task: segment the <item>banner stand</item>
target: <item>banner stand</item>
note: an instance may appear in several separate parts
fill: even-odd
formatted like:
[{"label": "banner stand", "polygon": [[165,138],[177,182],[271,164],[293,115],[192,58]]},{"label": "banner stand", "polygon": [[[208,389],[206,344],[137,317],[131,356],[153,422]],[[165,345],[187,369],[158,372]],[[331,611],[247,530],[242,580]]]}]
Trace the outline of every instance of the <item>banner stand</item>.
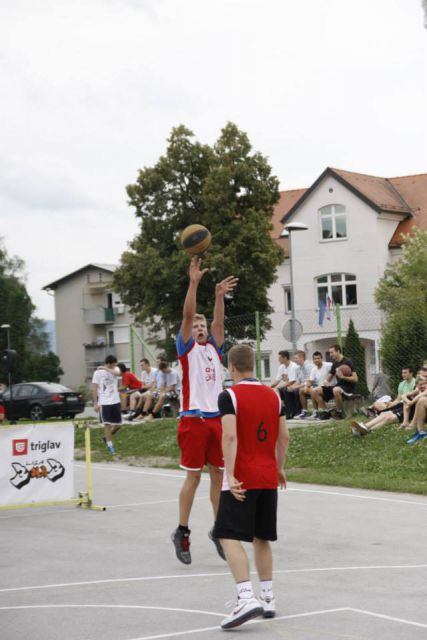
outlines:
[{"label": "banner stand", "polygon": [[93,487],[92,480],[91,457],[91,443],[90,426],[93,420],[84,419],[73,421],[73,425],[77,428],[85,428],[85,454],[86,470],[87,490],[84,492],[79,492],[78,497],[65,500],[41,501],[22,504],[0,505],[0,510],[18,509],[32,507],[37,507],[63,505],[75,505],[83,509],[99,511],[105,511],[107,507],[103,506],[94,505],[92,501],[92,493]]}]

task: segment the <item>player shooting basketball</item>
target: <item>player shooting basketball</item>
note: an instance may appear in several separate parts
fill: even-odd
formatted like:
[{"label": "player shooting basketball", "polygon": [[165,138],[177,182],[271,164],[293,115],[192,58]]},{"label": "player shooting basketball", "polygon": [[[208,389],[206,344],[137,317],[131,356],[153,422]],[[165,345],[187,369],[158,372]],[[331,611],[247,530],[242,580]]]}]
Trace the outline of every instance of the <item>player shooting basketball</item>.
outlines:
[{"label": "player shooting basketball", "polygon": [[[182,369],[182,383],[180,417],[177,436],[181,454],[180,467],[186,470],[186,478],[179,494],[179,525],[172,535],[172,539],[178,559],[185,564],[191,564],[189,519],[195,494],[200,481],[202,469],[207,463],[211,482],[210,496],[215,518],[217,514],[222,483],[223,459],[221,444],[222,434],[220,414],[218,407],[218,397],[222,390],[221,363],[224,341],[224,296],[232,291],[239,280],[231,275],[216,285],[211,336],[208,337],[206,317],[196,313],[197,291],[200,281],[208,269],[201,269],[201,258],[192,257],[189,272],[190,281],[183,308],[183,320],[177,340],[177,350]],[[225,559],[220,543],[209,530],[209,535],[215,544],[219,555]]]}]

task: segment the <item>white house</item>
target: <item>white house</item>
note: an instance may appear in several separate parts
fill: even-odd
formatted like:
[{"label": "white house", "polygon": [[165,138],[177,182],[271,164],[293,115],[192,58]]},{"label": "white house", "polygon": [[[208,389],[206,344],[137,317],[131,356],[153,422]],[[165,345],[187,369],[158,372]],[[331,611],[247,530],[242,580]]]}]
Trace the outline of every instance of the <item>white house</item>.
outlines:
[{"label": "white house", "polygon": [[[381,178],[331,168],[327,168],[309,188],[282,192],[273,217],[273,238],[283,246],[288,257],[288,240],[280,237],[286,224],[298,222],[308,226],[307,231],[291,231],[291,254],[293,273],[295,316],[302,326],[302,333],[297,341],[297,347],[306,351],[309,357],[316,350],[326,353],[329,345],[337,340],[336,316],[331,309],[330,317],[319,326],[319,302],[328,300],[341,305],[342,329],[344,337],[351,317],[365,348],[368,376],[378,370],[380,361],[379,345],[381,317],[374,300],[374,291],[387,265],[401,254],[402,234],[410,232],[413,227],[427,228],[427,174],[394,178]],[[292,349],[292,343],[282,336],[282,326],[291,316],[290,277],[289,256],[279,268],[278,279],[270,290],[270,298],[275,311],[272,315],[272,327],[262,344],[265,379],[275,374],[277,366],[277,352],[281,349]]]}]

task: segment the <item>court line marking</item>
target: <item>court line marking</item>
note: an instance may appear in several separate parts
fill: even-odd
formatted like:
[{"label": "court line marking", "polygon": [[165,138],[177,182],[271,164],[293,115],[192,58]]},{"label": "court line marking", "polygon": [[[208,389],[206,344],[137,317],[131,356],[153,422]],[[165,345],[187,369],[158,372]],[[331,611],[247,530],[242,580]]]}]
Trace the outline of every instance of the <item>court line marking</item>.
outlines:
[{"label": "court line marking", "polygon": [[[150,610],[200,614],[218,617],[223,617],[225,614],[210,611],[137,605],[88,604],[51,604],[47,605],[24,605],[0,607],[0,610],[50,609],[61,608],[100,608],[123,609]],[[326,614],[342,612],[351,612],[369,616],[411,626],[427,629],[427,624],[413,621],[353,607],[340,607],[342,608],[327,609],[275,617],[268,622],[272,622],[302,618]],[[217,625],[215,626],[195,629],[184,631],[133,638],[132,640],[157,640],[214,630],[218,629]],[[259,624],[266,621],[262,617],[261,619],[254,620],[249,624]]]},{"label": "court line marking", "polygon": [[167,611],[185,613],[203,614],[218,617],[224,617],[225,614],[211,611],[187,609],[180,608],[166,607],[135,605],[100,604],[49,604],[47,605],[27,605],[5,606],[1,606],[0,609],[4,611],[9,610],[41,609],[64,608],[100,608],[123,609],[139,609],[146,610]]},{"label": "court line marking", "polygon": [[[66,509],[57,509],[53,510],[21,513],[15,513],[8,515],[0,515],[0,519],[6,519],[28,517],[33,517],[36,515],[43,515],[44,518],[47,515],[55,515],[59,513],[76,513],[76,507],[71,506]],[[178,496],[173,499],[132,503],[115,504],[111,505],[105,505],[108,510],[114,510],[122,508],[144,506],[153,506],[161,504],[174,503],[178,503],[179,498]],[[196,500],[205,500],[209,499],[209,495],[204,496],[198,496],[193,499]]]},{"label": "court line marking", "polygon": [[406,625],[414,626],[427,629],[427,624],[417,622],[405,619],[395,617],[366,610],[354,608],[353,607],[348,610],[357,613],[361,613],[366,615],[399,623],[408,624]]},{"label": "court line marking", "polygon": [[[394,498],[388,498],[377,496],[373,496],[335,491],[299,488],[300,487],[287,487],[286,491],[281,491],[279,491],[279,495],[287,492],[296,492],[322,494],[329,495],[379,501],[422,506],[427,507],[427,502]],[[98,470],[107,471],[120,472],[163,477],[184,479],[186,476],[182,474],[172,473],[168,474],[164,473],[139,470],[98,466],[93,465],[93,470],[100,469]],[[84,465],[75,464],[75,467],[85,469]],[[202,479],[208,475],[206,474],[202,474]],[[206,481],[210,478],[206,477]],[[371,491],[367,489],[366,491]]]},{"label": "court line marking", "polygon": [[[186,579],[228,576],[231,574],[228,572],[199,573],[193,574],[180,574],[157,576],[145,576],[126,578],[104,579],[98,580],[28,586],[7,588],[0,588],[0,593],[14,592],[18,591],[73,587],[78,586],[87,586],[103,584],[110,584],[157,581],[161,580]],[[328,567],[275,570],[273,574],[315,573],[320,572],[353,571],[362,570],[393,570],[422,569],[427,568],[427,564],[420,564],[416,565],[384,565],[362,566]],[[255,576],[255,570],[250,573]]]}]

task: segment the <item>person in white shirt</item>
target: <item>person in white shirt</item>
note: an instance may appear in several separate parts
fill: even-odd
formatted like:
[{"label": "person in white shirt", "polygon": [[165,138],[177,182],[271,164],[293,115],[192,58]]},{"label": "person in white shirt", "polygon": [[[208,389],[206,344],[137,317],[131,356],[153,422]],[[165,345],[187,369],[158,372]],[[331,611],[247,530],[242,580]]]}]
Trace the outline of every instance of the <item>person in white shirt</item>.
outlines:
[{"label": "person in white shirt", "polygon": [[300,402],[299,390],[307,383],[311,372],[312,364],[305,360],[305,352],[301,350],[297,350],[294,357],[296,365],[295,380],[293,383],[288,385],[283,394],[284,406],[285,404],[286,417],[290,419],[295,418],[300,416],[302,408]]},{"label": "person in white shirt", "polygon": [[[332,362],[324,362],[321,352],[317,351],[313,353],[313,365],[308,379],[304,385],[299,390],[299,397],[302,409],[301,413],[295,418],[304,419],[308,418],[313,419],[319,419],[318,412],[318,406],[312,394],[313,389],[323,386],[332,366]],[[307,407],[308,398],[311,398],[313,403],[313,412],[310,417]]]},{"label": "person in white shirt", "polygon": [[[170,367],[169,363],[162,361],[159,366],[159,370],[157,378],[157,388],[149,392],[146,402],[144,406],[144,411],[148,413],[147,417],[142,421],[147,422],[161,417],[161,410],[164,404],[168,400],[174,400],[178,399],[177,390],[179,379],[177,372]],[[150,408],[154,403],[154,408]]]},{"label": "person in white shirt", "polygon": [[278,354],[279,365],[275,380],[271,385],[272,388],[277,388],[277,390],[285,389],[295,382],[296,378],[297,369],[297,365],[291,361],[289,351],[285,350],[281,350]]},{"label": "person in white shirt", "polygon": [[110,355],[106,357],[104,366],[100,367],[94,372],[92,380],[92,395],[94,410],[99,413],[100,422],[104,425],[104,440],[110,453],[114,455],[115,449],[112,440],[113,435],[121,428],[122,420],[120,402],[120,397],[118,389],[118,379],[121,374],[120,370],[117,366],[117,357]]}]

